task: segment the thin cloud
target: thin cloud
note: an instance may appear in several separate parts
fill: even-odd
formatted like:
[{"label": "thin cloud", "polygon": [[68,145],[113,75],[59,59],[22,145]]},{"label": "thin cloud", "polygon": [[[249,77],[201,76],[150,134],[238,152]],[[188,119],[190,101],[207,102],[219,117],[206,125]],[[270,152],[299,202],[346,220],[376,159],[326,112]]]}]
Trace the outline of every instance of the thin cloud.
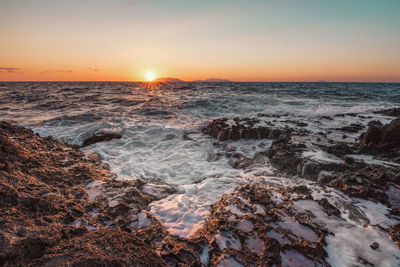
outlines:
[{"label": "thin cloud", "polygon": [[20,68],[4,67],[0,67],[0,72],[6,72],[11,73],[20,72],[21,70]]},{"label": "thin cloud", "polygon": [[53,71],[49,70],[47,70],[39,72],[42,74],[55,73],[73,73],[73,71],[71,70],[51,70]]},{"label": "thin cloud", "polygon": [[69,73],[72,73],[74,71],[70,70],[55,70],[55,72]]},{"label": "thin cloud", "polygon": [[100,70],[101,69],[94,68],[90,68],[88,69],[95,72],[99,72]]}]

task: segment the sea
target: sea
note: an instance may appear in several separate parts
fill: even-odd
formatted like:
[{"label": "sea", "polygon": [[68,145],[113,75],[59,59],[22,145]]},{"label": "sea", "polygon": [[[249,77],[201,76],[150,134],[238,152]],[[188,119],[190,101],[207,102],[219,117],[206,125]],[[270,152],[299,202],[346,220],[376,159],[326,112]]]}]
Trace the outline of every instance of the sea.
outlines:
[{"label": "sea", "polygon": [[[149,194],[156,192],[161,183],[176,188],[176,192],[150,204],[149,211],[157,217],[172,234],[188,238],[204,224],[209,214],[211,204],[217,201],[224,194],[233,192],[235,188],[242,184],[268,180],[283,184],[308,184],[309,181],[276,176],[274,168],[267,163],[249,171],[232,167],[232,158],[227,156],[226,150],[237,152],[249,158],[261,151],[265,151],[273,140],[242,140],[221,142],[200,131],[213,119],[223,117],[271,117],[281,123],[304,122],[308,131],[325,131],[334,139],[343,140],[343,133],[335,129],[354,123],[365,123],[375,118],[386,124],[391,119],[373,112],[387,108],[398,107],[400,103],[400,83],[329,83],[325,82],[305,83],[232,83],[228,82],[214,83],[199,82],[195,83],[88,82],[0,82],[0,120],[7,120],[32,129],[42,136],[53,136],[72,144],[81,145],[84,140],[97,132],[109,132],[122,134],[122,138],[95,144],[84,149],[98,152],[103,160],[108,163],[119,179],[141,179],[147,182]],[[370,237],[381,240],[380,244],[386,244],[386,254],[380,256],[388,264],[380,266],[394,266],[400,263],[399,251],[378,229],[374,233],[360,226],[349,233],[344,230],[327,243],[329,262],[335,266],[344,266],[351,263]],[[383,218],[388,209],[380,204],[359,200],[350,201],[358,201],[368,215],[375,218]],[[327,161],[335,159],[318,151],[310,151],[309,157]],[[349,143],[354,142],[360,133],[350,133],[346,138]],[[363,118],[337,115],[360,113]],[[394,224],[388,219],[381,219],[388,224]]]}]

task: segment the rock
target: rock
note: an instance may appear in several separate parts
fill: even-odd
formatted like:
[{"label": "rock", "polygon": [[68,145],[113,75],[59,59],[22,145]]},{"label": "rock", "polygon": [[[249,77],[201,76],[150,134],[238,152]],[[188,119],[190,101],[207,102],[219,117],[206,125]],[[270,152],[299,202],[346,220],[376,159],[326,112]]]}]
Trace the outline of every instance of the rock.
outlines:
[{"label": "rock", "polygon": [[272,165],[274,167],[281,171],[291,175],[301,174],[303,161],[301,155],[305,148],[305,146],[300,144],[293,144],[288,137],[287,139],[274,141],[271,146],[267,153],[268,158],[269,158]]},{"label": "rock", "polygon": [[107,141],[109,141],[113,139],[118,139],[122,137],[120,134],[112,133],[98,132],[100,133],[96,133],[90,137],[84,140],[82,146],[81,144],[82,149],[84,147],[86,147],[95,143]]},{"label": "rock", "polygon": [[[134,215],[145,209],[154,198],[140,192],[133,183],[113,180],[115,176],[102,164],[98,153],[87,154],[74,147],[53,138],[41,138],[30,130],[0,121],[0,162],[2,167],[0,174],[0,265],[10,266],[67,265],[102,266],[119,265],[132,265],[165,266],[164,260],[156,254],[156,249],[150,238],[161,238],[167,234],[158,221],[151,217],[149,229],[142,229],[145,237],[131,230],[128,215]],[[99,195],[90,201],[90,194]],[[115,201],[117,205],[109,205],[110,201]]]},{"label": "rock", "polygon": [[318,203],[328,215],[340,216],[341,213],[339,209],[336,208],[336,207],[329,203],[329,201],[325,198],[323,198],[317,201]]},{"label": "rock", "polygon": [[[325,237],[327,232],[307,221],[307,216],[299,216],[292,214],[290,208],[294,200],[291,196],[295,191],[298,195],[296,199],[311,199],[311,190],[305,186],[301,186],[285,188],[273,187],[261,184],[251,184],[238,187],[233,193],[223,195],[217,203],[212,204],[209,218],[203,228],[194,234],[194,239],[200,238],[205,239],[209,246],[209,266],[218,266],[218,264],[225,264],[224,266],[282,266],[283,255],[288,248],[294,249],[298,253],[314,261],[315,265],[322,266],[329,266],[325,261],[327,254],[324,248]],[[287,228],[280,226],[283,221],[287,222],[295,228],[299,227],[308,231],[310,240]],[[272,199],[275,195],[282,195],[282,205]]]},{"label": "rock", "polygon": [[372,242],[370,245],[371,249],[376,250],[379,248],[379,244],[376,242]]},{"label": "rock", "polygon": [[369,127],[367,131],[361,134],[359,138],[360,142],[360,147],[365,149],[365,147],[376,150],[385,152],[394,151],[400,151],[400,118],[395,119],[388,124],[381,126],[374,125]]},{"label": "rock", "polygon": [[301,176],[304,177],[309,178],[318,176],[319,172],[320,174],[320,169],[318,164],[310,162],[307,162],[302,165]]},{"label": "rock", "polygon": [[379,111],[373,112],[375,113],[385,115],[385,116],[400,117],[400,108],[393,107],[393,108],[386,109]]},{"label": "rock", "polygon": [[67,266],[167,266],[163,259],[156,254],[155,249],[147,245],[142,241],[138,237],[134,232],[128,233],[122,231],[118,229],[108,229],[107,231],[103,230],[96,230],[88,232],[78,237],[63,241],[57,246],[53,248],[43,257],[33,262],[34,265],[57,266],[61,264]]},{"label": "rock", "polygon": [[378,120],[373,120],[368,122],[368,126],[382,126],[383,124]]},{"label": "rock", "polygon": [[219,119],[215,119],[201,130],[210,135],[220,141],[230,140],[249,139],[275,139],[289,135],[289,130],[283,130],[270,128],[266,126],[255,126],[259,121],[258,119],[246,118],[233,118],[234,124],[228,124],[228,118],[223,118]]},{"label": "rock", "polygon": [[354,124],[350,124],[352,125],[342,127],[336,130],[340,130],[344,132],[353,133],[359,132],[360,130],[364,129],[364,126],[361,124],[356,123]]},{"label": "rock", "polygon": [[389,231],[390,239],[395,242],[395,243],[400,250],[400,224],[396,224],[391,227]]},{"label": "rock", "polygon": [[342,157],[349,154],[353,154],[354,153],[354,149],[347,144],[341,143],[337,144],[331,145],[320,145],[320,148],[324,151],[330,154],[334,155],[338,157]]}]

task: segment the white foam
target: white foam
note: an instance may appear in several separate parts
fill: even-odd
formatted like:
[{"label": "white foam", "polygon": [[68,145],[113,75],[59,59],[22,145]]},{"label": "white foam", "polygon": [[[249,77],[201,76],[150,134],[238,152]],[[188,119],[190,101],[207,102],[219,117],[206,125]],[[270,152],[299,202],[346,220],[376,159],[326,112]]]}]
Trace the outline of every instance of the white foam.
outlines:
[{"label": "white foam", "polygon": [[[300,212],[312,212],[316,217],[312,220],[316,223],[325,227],[330,232],[335,233],[326,237],[327,244],[326,249],[329,256],[326,260],[333,266],[346,266],[357,265],[360,257],[372,263],[376,266],[395,266],[400,264],[400,252],[393,242],[389,239],[388,234],[376,227],[371,226],[363,227],[364,223],[360,223],[356,220],[352,220],[347,217],[338,218],[334,216],[328,216],[320,207],[316,202],[309,200],[299,200],[294,203],[293,207]],[[379,212],[385,212],[384,209],[373,210],[371,216],[378,216],[372,223],[380,222],[385,214],[378,215]],[[372,242],[378,242],[382,249],[374,251],[369,247]]]},{"label": "white foam", "polygon": [[361,154],[357,155],[346,155],[356,160],[362,161],[368,164],[375,165],[379,165],[395,167],[400,167],[400,164],[393,162],[381,160],[375,159],[374,158],[372,155],[365,155]]},{"label": "white foam", "polygon": [[338,164],[342,163],[342,160],[333,155],[332,155],[321,150],[311,150],[307,151],[304,151],[303,153],[303,157],[307,158],[320,162],[332,163],[336,163]]}]

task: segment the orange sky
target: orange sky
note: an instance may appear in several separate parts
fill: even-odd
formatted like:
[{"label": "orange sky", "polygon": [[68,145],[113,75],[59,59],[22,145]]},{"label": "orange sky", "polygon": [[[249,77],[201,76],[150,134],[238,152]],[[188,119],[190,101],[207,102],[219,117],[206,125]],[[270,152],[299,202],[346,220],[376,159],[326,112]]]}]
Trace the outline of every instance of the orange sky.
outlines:
[{"label": "orange sky", "polygon": [[214,77],[240,81],[384,81],[395,82],[400,80],[400,22],[398,14],[400,7],[399,1],[363,1],[363,6],[357,1],[336,1],[332,3],[308,0],[301,4],[294,0],[281,3],[274,1],[220,1],[205,1],[200,4],[189,1],[145,1],[93,1],[5,0],[0,3],[0,35],[4,37],[0,43],[0,81],[47,81],[51,80],[74,81],[143,81],[146,70],[153,70],[158,77],[174,77],[186,80],[202,79]]}]

